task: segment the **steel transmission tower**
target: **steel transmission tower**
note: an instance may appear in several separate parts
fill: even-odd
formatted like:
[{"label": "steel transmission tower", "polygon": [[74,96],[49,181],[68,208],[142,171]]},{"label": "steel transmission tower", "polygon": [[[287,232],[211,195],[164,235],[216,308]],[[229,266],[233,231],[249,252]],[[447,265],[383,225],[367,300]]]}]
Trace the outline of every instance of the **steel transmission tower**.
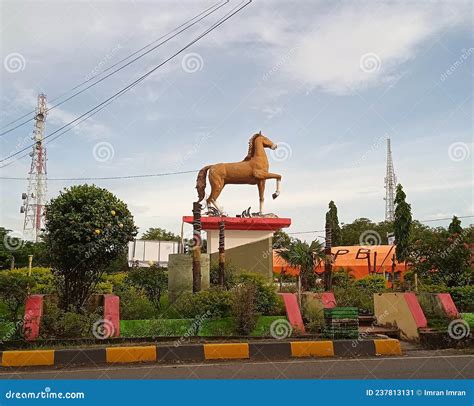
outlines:
[{"label": "steel transmission tower", "polygon": [[395,210],[394,206],[395,194],[395,189],[397,181],[393,165],[391,146],[391,142],[390,138],[387,138],[387,162],[386,166],[385,189],[386,195],[384,199],[385,201],[385,221],[394,221],[394,214]]},{"label": "steel transmission tower", "polygon": [[36,110],[35,125],[32,138],[35,142],[30,154],[31,158],[31,165],[29,173],[28,186],[27,192],[22,194],[23,203],[19,211],[25,214],[23,230],[25,238],[30,238],[38,243],[42,226],[44,223],[44,208],[46,198],[47,186],[46,177],[47,173],[46,168],[46,150],[43,146],[44,133],[47,108],[46,95],[40,94],[38,97],[38,106]]}]

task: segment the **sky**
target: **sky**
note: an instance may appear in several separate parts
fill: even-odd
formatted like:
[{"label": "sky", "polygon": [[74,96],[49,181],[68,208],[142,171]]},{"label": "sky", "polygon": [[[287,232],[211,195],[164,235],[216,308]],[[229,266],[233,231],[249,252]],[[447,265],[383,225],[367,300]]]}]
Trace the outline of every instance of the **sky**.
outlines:
[{"label": "sky", "polygon": [[[267,181],[264,211],[293,219],[289,232],[323,230],[328,201],[335,200],[342,223],[363,217],[382,222],[385,211],[386,138],[391,137],[395,173],[406,193],[415,219],[426,220],[474,214],[473,193],[473,77],[474,73],[473,2],[467,1],[256,1],[170,61],[113,103],[63,136],[47,144],[48,198],[53,198],[65,187],[85,182],[52,180],[56,178],[102,177],[194,171],[212,163],[241,161],[246,155],[249,137],[260,131],[280,147],[274,152],[267,150],[271,172],[282,174],[281,195],[273,201],[274,181]],[[1,127],[35,108],[38,93],[44,92],[50,101],[219,2],[205,1],[7,1],[1,1]],[[107,188],[127,203],[142,233],[149,227],[162,227],[179,234],[182,216],[191,214],[192,202],[196,200],[195,173],[168,176],[117,180],[96,180],[92,183]],[[177,52],[240,2],[231,1],[215,13],[141,59],[47,114],[46,136],[89,110]],[[18,209],[28,181],[0,179],[1,210],[0,225],[21,233],[24,220]],[[228,185],[218,200],[225,212],[233,216],[250,206],[256,212],[259,204],[256,185]],[[0,137],[1,159],[30,144],[33,122]],[[29,157],[2,162],[10,164],[0,170],[0,177],[28,177]],[[321,232],[294,235],[307,240],[321,236]],[[448,225],[448,221],[434,221],[427,225]],[[472,218],[463,220],[463,225],[473,222]]]}]

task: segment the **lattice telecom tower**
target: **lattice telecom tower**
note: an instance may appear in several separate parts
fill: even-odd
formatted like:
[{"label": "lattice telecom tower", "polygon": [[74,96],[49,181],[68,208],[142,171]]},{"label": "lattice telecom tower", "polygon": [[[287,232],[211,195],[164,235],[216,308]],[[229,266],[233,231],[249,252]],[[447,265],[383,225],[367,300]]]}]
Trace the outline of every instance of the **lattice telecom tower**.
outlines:
[{"label": "lattice telecom tower", "polygon": [[385,201],[385,221],[394,221],[394,214],[395,210],[394,206],[395,194],[395,190],[397,181],[393,165],[391,146],[391,142],[390,138],[387,138],[387,157],[386,172],[385,183],[386,195],[384,199]]},{"label": "lattice telecom tower", "polygon": [[40,94],[38,97],[38,106],[36,110],[35,125],[32,138],[35,142],[32,151],[30,155],[32,159],[29,174],[27,193],[22,194],[23,203],[19,211],[25,214],[23,230],[25,238],[30,238],[38,243],[42,226],[44,223],[44,208],[46,198],[47,186],[46,177],[47,173],[46,168],[46,150],[43,146],[44,133],[47,108],[46,95]]}]

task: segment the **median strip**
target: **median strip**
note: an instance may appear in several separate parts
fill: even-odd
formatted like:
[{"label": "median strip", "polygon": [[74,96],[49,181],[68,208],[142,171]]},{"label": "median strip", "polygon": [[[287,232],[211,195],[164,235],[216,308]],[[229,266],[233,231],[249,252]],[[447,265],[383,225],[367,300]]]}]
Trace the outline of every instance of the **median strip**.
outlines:
[{"label": "median strip", "polygon": [[375,339],[373,340],[340,340],[276,342],[228,343],[191,344],[171,345],[121,346],[98,348],[6,351],[0,352],[0,366],[5,367],[93,365],[107,363],[127,363],[150,362],[170,363],[175,362],[204,362],[210,360],[269,360],[299,358],[343,357],[352,358],[361,356],[402,355],[399,339]]}]

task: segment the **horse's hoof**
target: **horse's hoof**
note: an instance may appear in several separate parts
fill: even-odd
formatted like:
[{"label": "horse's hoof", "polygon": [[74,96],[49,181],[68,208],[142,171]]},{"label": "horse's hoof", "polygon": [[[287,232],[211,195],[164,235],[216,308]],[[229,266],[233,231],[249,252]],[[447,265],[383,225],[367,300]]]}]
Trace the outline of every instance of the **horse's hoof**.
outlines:
[{"label": "horse's hoof", "polygon": [[278,194],[280,193],[276,192],[274,194],[273,192],[272,198],[275,199],[280,195]]}]

